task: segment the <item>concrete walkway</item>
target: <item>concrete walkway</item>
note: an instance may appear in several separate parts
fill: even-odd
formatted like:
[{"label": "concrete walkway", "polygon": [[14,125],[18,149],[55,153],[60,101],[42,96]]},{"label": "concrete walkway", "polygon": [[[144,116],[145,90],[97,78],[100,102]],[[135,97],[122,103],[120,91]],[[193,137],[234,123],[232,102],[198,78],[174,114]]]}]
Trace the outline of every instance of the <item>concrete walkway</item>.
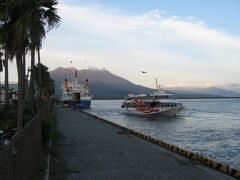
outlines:
[{"label": "concrete walkway", "polygon": [[68,174],[68,179],[75,179],[88,180],[92,179],[99,180],[123,179],[138,180],[144,179],[148,180],[153,179],[179,179],[188,180],[201,179],[218,180],[223,179],[225,180],[233,178],[199,163],[193,162],[190,160],[156,145],[150,143],[140,138],[127,134],[119,129],[78,111],[75,111],[68,108],[64,108],[57,106],[55,110],[57,121],[57,131],[63,135],[58,141],[60,157],[72,172]]}]

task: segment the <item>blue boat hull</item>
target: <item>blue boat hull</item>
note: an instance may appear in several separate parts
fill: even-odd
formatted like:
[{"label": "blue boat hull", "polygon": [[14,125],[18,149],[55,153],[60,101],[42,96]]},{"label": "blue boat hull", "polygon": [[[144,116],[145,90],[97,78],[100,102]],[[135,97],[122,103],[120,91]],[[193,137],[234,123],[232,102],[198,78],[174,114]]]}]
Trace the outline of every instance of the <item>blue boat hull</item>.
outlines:
[{"label": "blue boat hull", "polygon": [[91,100],[80,100],[80,101],[75,103],[75,108],[85,109],[89,109],[91,106]]}]

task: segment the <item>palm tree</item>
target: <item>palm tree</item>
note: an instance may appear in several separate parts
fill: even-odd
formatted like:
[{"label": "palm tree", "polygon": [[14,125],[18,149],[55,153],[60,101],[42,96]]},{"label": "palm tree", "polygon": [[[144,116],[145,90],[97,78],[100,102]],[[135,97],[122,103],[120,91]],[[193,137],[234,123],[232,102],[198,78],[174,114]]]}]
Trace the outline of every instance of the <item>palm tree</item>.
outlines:
[{"label": "palm tree", "polygon": [[4,42],[5,52],[7,52],[11,59],[16,58],[17,69],[18,77],[18,88],[19,92],[18,97],[17,120],[17,129],[21,129],[23,122],[23,114],[25,94],[25,64],[24,59],[25,53],[27,49],[27,45],[29,41],[28,38],[28,28],[27,24],[28,24],[30,18],[25,12],[28,6],[25,0],[17,0],[19,1],[11,0],[6,0],[0,4],[0,19],[1,23],[0,32],[0,36],[1,42]]},{"label": "palm tree", "polygon": [[[58,4],[57,0],[46,0],[42,5],[43,9],[45,9],[46,10],[42,12],[42,19],[39,23],[39,27],[40,31],[39,36],[39,42],[37,46],[38,58],[38,65],[40,66],[41,61],[40,58],[40,51],[42,44],[42,39],[45,38],[45,34],[51,30],[55,27],[58,27],[59,24],[61,19],[57,14],[57,10],[55,6]],[[43,82],[42,83],[41,74],[41,67],[40,70],[38,74],[39,78],[39,92],[41,96],[41,86]],[[45,27],[46,25],[46,32],[43,33],[43,30],[41,34],[41,29],[44,29],[40,27],[45,23],[43,22],[46,22]]]},{"label": "palm tree", "polygon": [[48,67],[42,64],[38,65],[34,67],[36,73],[35,75],[36,83],[38,84],[40,83],[38,73],[39,71],[43,72],[41,73],[42,85],[42,94],[43,96],[48,98],[50,95],[54,94],[55,87],[54,82],[54,81],[55,80],[51,79],[48,69]]},{"label": "palm tree", "polygon": [[5,105],[8,106],[9,104],[9,85],[8,70],[8,57],[6,49],[5,50],[4,57],[5,57],[4,61],[3,65],[4,63],[5,75],[5,86],[4,84],[5,92]]},{"label": "palm tree", "polygon": [[[38,63],[40,66],[40,50],[42,43],[42,41],[45,37],[46,32],[47,32],[58,25],[60,21],[60,17],[57,14],[57,9],[54,7],[58,4],[56,0],[47,0],[43,1],[41,0],[37,0],[32,2],[32,8],[30,13],[32,17],[32,23],[30,29],[30,35],[31,43],[30,47],[31,51],[31,70],[30,91],[30,102],[33,102],[34,98],[33,98],[35,90],[34,89],[34,77],[35,77],[34,73],[35,55],[35,51],[37,51],[38,57]],[[38,71],[38,77],[39,81],[38,86],[38,91],[40,95],[41,93],[41,86],[42,82],[41,77],[41,71]]]},{"label": "palm tree", "polygon": [[12,60],[15,56],[17,66],[18,78],[18,87],[19,91],[18,100],[17,117],[18,119],[17,124],[17,128],[21,129],[23,122],[23,114],[25,98],[25,57],[26,53],[30,48],[35,54],[35,50],[41,48],[42,39],[45,37],[45,33],[50,30],[54,27],[60,22],[60,18],[57,14],[57,10],[54,5],[57,5],[57,0],[2,0],[0,3],[0,43],[4,44],[6,51]]}]

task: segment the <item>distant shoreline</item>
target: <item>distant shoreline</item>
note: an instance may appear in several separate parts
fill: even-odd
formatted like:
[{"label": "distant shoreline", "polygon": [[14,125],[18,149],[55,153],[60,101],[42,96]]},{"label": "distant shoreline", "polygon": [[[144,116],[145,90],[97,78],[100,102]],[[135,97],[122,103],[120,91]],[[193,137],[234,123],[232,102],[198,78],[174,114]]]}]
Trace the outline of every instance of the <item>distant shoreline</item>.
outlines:
[{"label": "distant shoreline", "polygon": [[[179,98],[175,98],[178,99],[240,99],[240,97],[177,97]],[[93,98],[93,100],[124,100],[124,98]]]}]

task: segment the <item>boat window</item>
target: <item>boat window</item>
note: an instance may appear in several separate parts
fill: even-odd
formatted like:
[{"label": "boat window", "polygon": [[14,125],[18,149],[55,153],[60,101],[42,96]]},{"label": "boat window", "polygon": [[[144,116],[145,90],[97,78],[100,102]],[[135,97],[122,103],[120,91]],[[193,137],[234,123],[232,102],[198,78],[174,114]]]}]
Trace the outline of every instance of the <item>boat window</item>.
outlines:
[{"label": "boat window", "polygon": [[150,107],[155,107],[160,103],[156,102],[151,102],[150,105]]}]

